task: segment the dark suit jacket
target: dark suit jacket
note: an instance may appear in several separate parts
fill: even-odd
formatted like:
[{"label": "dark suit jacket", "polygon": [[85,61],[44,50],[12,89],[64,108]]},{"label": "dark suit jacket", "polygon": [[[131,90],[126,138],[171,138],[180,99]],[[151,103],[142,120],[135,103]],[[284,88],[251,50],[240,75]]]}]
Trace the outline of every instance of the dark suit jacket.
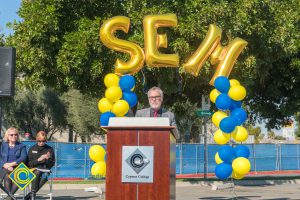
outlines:
[{"label": "dark suit jacket", "polygon": [[[169,118],[170,124],[170,126],[174,126],[176,127],[177,135],[176,133],[174,134],[176,139],[179,139],[179,132],[178,132],[176,123],[174,113],[171,112],[163,108],[161,110],[161,116],[159,117],[165,117]],[[144,108],[146,109],[137,110],[136,115],[135,113],[135,117],[151,117],[151,108]]]},{"label": "dark suit jacket", "polygon": [[[24,162],[25,165],[27,160],[27,155],[26,146],[23,144],[19,142],[17,142],[14,149],[16,151],[14,152],[17,159],[14,161],[18,164],[21,164],[19,163]],[[2,142],[1,148],[0,151],[0,169],[2,168],[5,163],[7,163],[8,159],[9,144],[6,142]]]},{"label": "dark suit jacket", "polygon": [[[52,147],[46,144],[43,146],[39,146],[36,144],[30,148],[28,152],[28,165],[31,169],[32,168],[51,169],[54,166],[55,162],[55,156],[54,151]],[[44,154],[48,153],[46,152],[50,152],[51,155],[49,159],[48,160],[38,161],[38,158]]]}]

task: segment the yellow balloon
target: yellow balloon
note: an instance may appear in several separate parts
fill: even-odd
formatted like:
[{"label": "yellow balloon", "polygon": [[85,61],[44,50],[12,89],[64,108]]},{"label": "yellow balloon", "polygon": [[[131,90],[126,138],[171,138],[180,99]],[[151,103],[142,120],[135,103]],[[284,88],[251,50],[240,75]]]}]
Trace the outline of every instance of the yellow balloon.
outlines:
[{"label": "yellow balloon", "polygon": [[112,110],[113,113],[118,117],[124,116],[129,110],[129,103],[128,105],[127,101],[123,100],[118,100],[118,101],[114,103]]},{"label": "yellow balloon", "polygon": [[215,126],[219,128],[219,125],[222,119],[228,116],[225,112],[219,111],[218,111],[214,113],[212,117],[212,122],[213,122]]},{"label": "yellow balloon", "polygon": [[239,180],[244,178],[244,175],[238,174],[234,171],[232,173],[232,178],[235,179]]},{"label": "yellow balloon", "polygon": [[244,127],[240,126],[236,126],[235,131],[232,132],[231,135],[233,139],[239,142],[243,142],[247,140],[248,136],[248,132],[247,131]]},{"label": "yellow balloon", "polygon": [[163,54],[159,52],[158,48],[167,48],[167,38],[166,34],[158,34],[157,31],[158,27],[173,27],[177,26],[177,18],[175,14],[165,14],[161,15],[149,15],[145,17],[143,21],[144,33],[145,48],[146,62],[148,67],[179,67],[179,54]]},{"label": "yellow balloon", "polygon": [[219,164],[223,162],[219,156],[218,151],[215,155],[215,161],[218,165]]},{"label": "yellow balloon", "polygon": [[95,163],[94,163],[91,169],[91,174],[94,176],[105,176],[106,174],[106,163],[104,161],[100,161]]},{"label": "yellow balloon", "polygon": [[217,89],[213,89],[210,93],[209,97],[210,97],[211,102],[215,103],[216,99],[219,95],[220,93]]},{"label": "yellow balloon", "polygon": [[105,96],[109,101],[114,102],[119,101],[117,100],[121,99],[122,95],[122,91],[120,87],[114,86],[110,87],[105,91]]},{"label": "yellow balloon", "polygon": [[103,98],[99,100],[98,105],[98,110],[102,113],[109,111],[111,111],[113,105],[112,104],[107,98]]},{"label": "yellow balloon", "polygon": [[94,161],[95,162],[103,161],[105,160],[105,156],[106,152],[104,148],[102,146],[98,145],[94,145],[89,149],[89,153],[90,159]]},{"label": "yellow balloon", "polygon": [[119,78],[116,74],[110,73],[106,75],[104,79],[104,83],[107,88],[108,88],[112,86],[119,86]]},{"label": "yellow balloon", "polygon": [[246,90],[243,86],[239,85],[235,85],[231,87],[230,88],[228,92],[229,97],[232,97],[230,98],[236,101],[240,101],[244,99],[246,95]]},{"label": "yellow balloon", "polygon": [[218,144],[222,145],[227,143],[230,139],[230,134],[223,133],[219,128],[214,134],[214,141]]},{"label": "yellow balloon", "polygon": [[231,87],[236,85],[240,85],[240,82],[238,80],[234,79],[230,79],[230,85]]},{"label": "yellow balloon", "polygon": [[200,70],[212,52],[217,48],[219,43],[221,39],[222,31],[220,28],[215,25],[211,24],[207,33],[204,39],[198,48],[193,55],[189,58],[187,62],[183,64],[184,70],[195,76],[198,76]]},{"label": "yellow balloon", "polygon": [[249,160],[243,157],[239,157],[235,159],[234,159],[232,163],[232,167],[234,172],[238,174],[243,175],[247,174],[250,170],[251,169],[251,165]]},{"label": "yellow balloon", "polygon": [[118,74],[133,74],[139,71],[143,67],[145,58],[144,53],[142,49],[139,45],[129,41],[119,39],[115,37],[115,33],[118,29],[128,34],[130,24],[130,20],[128,17],[120,16],[115,17],[111,18],[104,22],[100,29],[100,39],[106,47],[120,52],[129,53],[130,57],[129,61],[125,62],[118,59],[115,64],[115,72]]}]

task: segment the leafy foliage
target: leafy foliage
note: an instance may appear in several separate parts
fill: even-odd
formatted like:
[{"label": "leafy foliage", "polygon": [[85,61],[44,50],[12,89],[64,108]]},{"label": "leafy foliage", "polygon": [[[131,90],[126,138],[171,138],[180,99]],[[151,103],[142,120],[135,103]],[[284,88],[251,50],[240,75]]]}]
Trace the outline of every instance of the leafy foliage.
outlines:
[{"label": "leafy foliage", "polygon": [[271,139],[275,139],[275,132],[271,130],[269,130],[267,134],[268,138]]},{"label": "leafy foliage", "polygon": [[[284,123],[299,109],[300,89],[300,12],[298,0],[273,1],[267,0],[242,0],[232,1],[224,0],[220,1],[204,0],[172,0],[166,1],[152,0],[104,1],[89,0],[37,0],[33,1],[23,1],[19,14],[24,20],[14,24],[15,34],[7,39],[7,44],[17,47],[17,69],[24,77],[23,83],[28,89],[46,85],[65,92],[69,89],[78,89],[81,93],[99,97],[103,96],[104,87],[102,79],[107,73],[113,71],[113,65],[117,57],[125,60],[129,56],[115,52],[103,46],[98,37],[99,29],[103,21],[113,16],[121,15],[128,16],[131,20],[130,30],[128,34],[118,33],[120,38],[136,42],[143,47],[143,35],[142,20],[145,15],[156,14],[175,13],[178,18],[178,26],[174,28],[162,28],[157,31],[168,33],[169,48],[160,50],[166,53],[178,52],[180,56],[180,66],[184,63],[200,44],[208,29],[209,24],[214,23],[223,29],[222,42],[223,46],[236,37],[244,38],[249,44],[239,57],[229,78],[237,78],[247,89],[248,93],[245,104],[250,112],[251,121],[266,119],[269,128],[277,127]],[[197,78],[185,73],[182,69],[158,68],[145,68],[136,74],[137,82],[136,90],[139,96],[140,104],[145,105],[147,100],[143,94],[151,87],[155,85],[159,86],[164,90],[166,106],[181,104],[183,96],[187,97],[189,104],[194,105],[187,115],[193,115],[194,109],[200,106],[201,95],[208,94],[211,88],[208,83],[214,72],[214,68],[207,62]]]},{"label": "leafy foliage", "polygon": [[245,125],[245,126],[247,130],[249,135],[254,135],[255,143],[259,143],[260,139],[262,139],[263,134],[261,134],[261,128],[259,127],[255,127],[252,125],[248,123],[248,124]]},{"label": "leafy foliage", "polygon": [[56,132],[61,131],[65,128],[67,123],[66,118],[67,113],[65,107],[64,103],[60,100],[58,95],[55,91],[48,88],[42,87],[38,91],[34,92],[27,90],[21,90],[17,92],[15,97],[13,101],[6,100],[4,106],[4,116],[7,127],[13,126],[17,128],[22,132],[28,132],[34,136],[38,131],[43,130],[48,134],[48,138],[51,139],[52,135]]},{"label": "leafy foliage", "polygon": [[297,127],[295,131],[295,134],[298,139],[300,138],[300,114],[298,111],[295,116],[295,121],[296,119],[295,123],[296,127]]},{"label": "leafy foliage", "polygon": [[3,35],[0,31],[0,46],[4,46],[5,44],[4,37],[4,33]]},{"label": "leafy foliage", "polygon": [[84,95],[78,90],[71,89],[66,93],[62,97],[65,102],[66,102],[68,113],[67,119],[68,123],[73,129],[81,138],[83,142],[87,141],[91,141],[90,140],[93,134],[100,134],[99,119],[99,114],[97,109],[95,109],[97,106],[97,99],[93,98],[89,97],[91,96]]},{"label": "leafy foliage", "polygon": [[[194,139],[196,143],[199,136],[198,133],[201,132],[201,127],[202,123],[199,117],[197,117],[195,110],[197,109],[196,105],[191,103],[188,99],[182,101],[178,101],[174,103],[171,109],[175,114],[176,112],[176,122],[179,130],[180,136],[180,140],[184,142],[191,142],[189,141],[184,141],[185,137],[185,135],[190,135],[190,138]],[[189,134],[194,134],[192,135]]]},{"label": "leafy foliage", "polygon": [[278,135],[273,138],[276,140],[286,140],[286,138],[282,136],[281,136]]}]

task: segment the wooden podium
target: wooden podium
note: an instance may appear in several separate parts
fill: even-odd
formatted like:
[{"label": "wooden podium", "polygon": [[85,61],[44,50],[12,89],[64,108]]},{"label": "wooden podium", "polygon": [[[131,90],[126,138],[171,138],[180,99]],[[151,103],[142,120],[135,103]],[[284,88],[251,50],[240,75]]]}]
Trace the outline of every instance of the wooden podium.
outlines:
[{"label": "wooden podium", "polygon": [[[174,127],[167,126],[147,125],[142,125],[139,123],[139,119],[133,118],[139,126],[133,126],[127,123],[129,120],[124,118],[124,123],[119,126],[112,126],[104,127],[108,130],[107,135],[107,163],[106,186],[106,200],[166,200],[175,199],[176,155],[176,140],[171,131]],[[124,157],[124,148],[133,146],[135,148],[144,147],[153,149],[153,160],[148,161],[150,164],[142,169],[143,171],[149,170],[151,163],[153,167],[153,178],[152,182],[124,182],[124,167],[131,165],[125,162],[131,158],[130,155],[124,163],[125,158],[122,158],[122,154]],[[146,154],[138,150],[137,151],[143,155]],[[132,173],[136,173],[134,170]],[[127,165],[122,167],[122,165]]]}]

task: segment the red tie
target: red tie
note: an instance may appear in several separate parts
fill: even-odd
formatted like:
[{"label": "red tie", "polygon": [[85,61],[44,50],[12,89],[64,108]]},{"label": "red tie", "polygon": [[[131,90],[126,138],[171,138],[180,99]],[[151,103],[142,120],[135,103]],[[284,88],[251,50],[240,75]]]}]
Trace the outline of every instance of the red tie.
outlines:
[{"label": "red tie", "polygon": [[154,111],[154,117],[158,117],[158,112],[156,111]]}]

